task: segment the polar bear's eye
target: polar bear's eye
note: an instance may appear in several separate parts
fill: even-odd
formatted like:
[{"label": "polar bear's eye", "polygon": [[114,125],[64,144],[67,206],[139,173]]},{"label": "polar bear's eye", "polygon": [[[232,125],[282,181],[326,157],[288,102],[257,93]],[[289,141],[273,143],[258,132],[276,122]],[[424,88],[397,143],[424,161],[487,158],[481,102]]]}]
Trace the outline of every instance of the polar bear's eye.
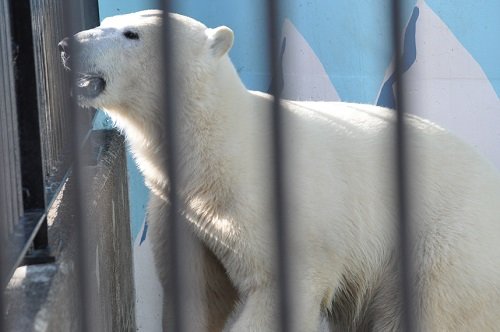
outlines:
[{"label": "polar bear's eye", "polygon": [[131,39],[139,39],[139,37],[138,33],[128,30],[123,33],[123,34],[126,38]]}]

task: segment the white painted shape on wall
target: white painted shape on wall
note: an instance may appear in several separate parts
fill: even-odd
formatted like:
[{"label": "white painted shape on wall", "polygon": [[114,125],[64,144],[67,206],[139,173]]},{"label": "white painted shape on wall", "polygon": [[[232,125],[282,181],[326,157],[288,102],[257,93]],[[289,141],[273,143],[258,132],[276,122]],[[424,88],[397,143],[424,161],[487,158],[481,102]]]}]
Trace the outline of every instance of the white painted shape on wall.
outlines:
[{"label": "white painted shape on wall", "polygon": [[282,40],[286,37],[286,48],[283,57],[283,68],[284,88],[282,94],[283,99],[302,100],[327,101],[336,101],[340,100],[339,96],[335,88],[331,82],[327,73],[321,62],[307,42],[290,20],[285,19],[282,30]]},{"label": "white painted shape on wall", "polygon": [[491,84],[481,67],[463,46],[444,23],[424,1],[419,1],[420,15],[417,22],[416,35],[416,42],[417,56],[416,61],[403,76],[406,81],[408,111],[430,120],[451,131],[473,146],[496,166],[500,169],[500,102]]},{"label": "white painted shape on wall", "polygon": [[162,287],[159,281],[154,263],[152,248],[149,236],[146,236],[143,242],[141,243],[142,234],[144,230],[145,224],[144,222],[142,228],[134,243],[133,249],[134,261],[135,295],[136,293],[136,319],[137,331],[152,332],[162,332],[162,316],[163,294]]}]

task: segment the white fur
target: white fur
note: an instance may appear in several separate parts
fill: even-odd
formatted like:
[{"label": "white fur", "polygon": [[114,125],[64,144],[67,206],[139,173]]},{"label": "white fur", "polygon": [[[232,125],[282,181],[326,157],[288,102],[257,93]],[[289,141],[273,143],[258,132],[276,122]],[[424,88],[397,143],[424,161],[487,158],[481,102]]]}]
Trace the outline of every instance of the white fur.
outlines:
[{"label": "white fur", "polygon": [[[181,152],[177,157],[182,166],[180,185],[187,228],[192,232],[190,258],[193,264],[194,282],[200,286],[192,293],[200,299],[191,309],[192,330],[220,330],[224,324],[226,331],[272,331],[276,329],[276,279],[274,251],[270,113],[272,97],[262,93],[246,91],[227,54],[234,40],[229,28],[209,29],[193,19],[173,14],[170,18],[176,55],[174,60]],[[285,136],[286,191],[288,226],[291,232],[289,252],[293,262],[290,272],[295,300],[293,324],[295,331],[318,331],[322,315],[330,318],[333,331],[401,331],[397,263],[397,221],[395,217],[394,111],[369,105],[283,101]],[[412,229],[416,320],[421,331],[493,331],[500,327],[500,251],[497,244],[500,238],[500,180],[496,171],[469,147],[436,125],[415,117],[407,117]],[[160,119],[161,81],[159,41],[161,23],[158,12],[147,11],[105,19],[100,27],[77,34],[76,38],[82,46],[82,68],[102,74],[107,82],[106,89],[98,98],[82,101],[88,105],[104,108],[126,134],[132,151],[149,187],[153,192],[149,215],[160,277],[166,285],[167,203],[163,194],[168,187],[165,159],[159,152],[165,141],[165,130]],[[139,32],[140,40],[127,40],[121,33],[129,28]],[[228,322],[224,323],[233,307],[236,296],[225,275],[225,269],[240,298]]]}]

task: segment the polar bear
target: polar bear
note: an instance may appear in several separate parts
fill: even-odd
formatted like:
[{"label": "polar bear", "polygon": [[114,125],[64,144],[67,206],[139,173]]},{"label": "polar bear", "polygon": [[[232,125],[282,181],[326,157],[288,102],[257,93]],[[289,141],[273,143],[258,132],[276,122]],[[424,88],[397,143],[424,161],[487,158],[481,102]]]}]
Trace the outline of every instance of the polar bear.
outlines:
[{"label": "polar bear", "polygon": [[[190,295],[198,297],[198,303],[188,308],[192,331],[277,331],[277,281],[275,266],[270,142],[272,133],[269,123],[273,98],[265,93],[247,91],[227,55],[233,43],[233,32],[225,26],[212,29],[193,19],[171,13],[168,17],[175,54],[173,62],[179,126],[179,153],[176,157],[182,167],[179,183],[185,226],[192,233],[188,261],[193,267],[194,281],[205,288]],[[284,132],[284,152],[287,225],[290,231],[288,251],[291,259],[289,274],[293,291],[292,326],[294,331],[318,331],[322,317],[329,318],[332,331],[399,331],[403,328],[399,276],[398,225],[395,215],[394,111],[380,107],[350,103],[282,101]],[[409,212],[412,230],[412,302],[416,304],[413,313],[419,331],[494,331],[500,327],[500,177],[495,169],[471,148],[438,126],[417,117],[407,116],[411,208]],[[80,104],[104,109],[125,133],[136,160],[152,193],[148,211],[158,270],[163,283],[167,285],[166,263],[168,201],[164,193],[168,190],[169,180],[166,174],[166,156],[159,153],[165,142],[165,127],[160,119],[162,90],[160,43],[162,12],[144,11],[105,19],[99,27],[76,34],[71,42],[61,41],[62,58],[68,67],[77,62],[80,74]],[[79,46],[80,54],[72,54],[68,46],[73,43]]]}]

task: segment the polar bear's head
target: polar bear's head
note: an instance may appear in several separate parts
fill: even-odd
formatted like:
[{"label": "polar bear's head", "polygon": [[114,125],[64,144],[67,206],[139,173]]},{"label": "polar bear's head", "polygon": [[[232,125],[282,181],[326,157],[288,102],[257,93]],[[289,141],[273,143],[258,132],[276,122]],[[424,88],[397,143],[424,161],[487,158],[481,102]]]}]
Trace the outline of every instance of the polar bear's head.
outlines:
[{"label": "polar bear's head", "polygon": [[[66,68],[77,70],[79,102],[85,106],[97,107],[109,110],[135,110],[143,108],[145,103],[158,102],[158,97],[163,89],[161,77],[162,54],[161,49],[162,25],[162,12],[157,10],[148,10],[135,13],[106,18],[99,27],[77,33],[70,39],[66,38],[59,45],[63,62]],[[196,20],[176,14],[169,14],[168,18],[174,56],[173,63],[176,73],[176,81],[186,90],[197,91],[196,81],[216,68],[216,62],[228,52],[233,42],[233,32],[227,27],[210,29]]]}]

